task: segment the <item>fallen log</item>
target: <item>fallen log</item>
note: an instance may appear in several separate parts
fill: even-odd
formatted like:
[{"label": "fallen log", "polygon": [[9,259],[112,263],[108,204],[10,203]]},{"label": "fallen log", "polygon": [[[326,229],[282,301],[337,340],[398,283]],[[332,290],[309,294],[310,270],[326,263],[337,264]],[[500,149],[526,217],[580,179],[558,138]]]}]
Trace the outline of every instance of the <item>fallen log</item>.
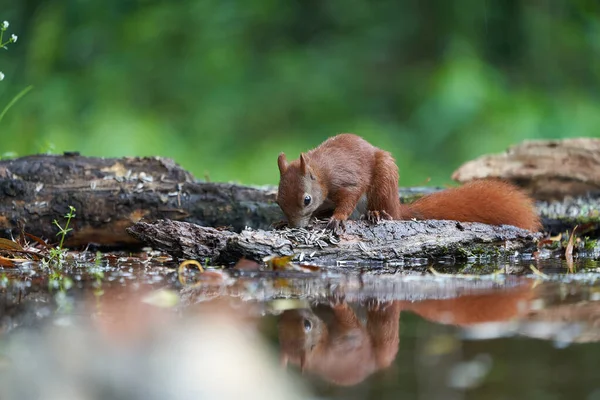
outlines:
[{"label": "fallen log", "polygon": [[71,223],[73,230],[67,237],[66,246],[84,246],[90,243],[112,246],[141,244],[124,230],[138,221],[166,218],[187,221],[208,226],[231,226],[238,231],[247,226],[265,228],[284,217],[275,201],[275,191],[224,183],[196,182],[193,176],[169,159],[155,157],[151,158],[124,158],[116,159],[85,157],[77,155],[36,155],[0,161],[0,231],[3,237],[17,236],[22,228],[28,233],[53,240],[59,230],[52,222],[56,219],[61,222],[70,205],[76,207],[76,216]]},{"label": "fallen log", "polygon": [[532,252],[535,248],[535,241],[542,235],[511,226],[495,226],[478,223],[461,223],[453,221],[383,221],[374,225],[364,221],[348,221],[345,232],[338,236],[325,229],[325,222],[318,222],[310,229],[257,230],[247,229],[239,233],[170,220],[161,220],[151,223],[140,222],[127,229],[131,235],[156,249],[166,252],[179,259],[197,259],[215,264],[231,265],[243,257],[258,261],[268,256],[283,256],[296,255],[296,259],[322,265],[334,265],[345,261],[402,263],[407,257],[414,258],[422,257],[431,258],[447,256],[462,258],[472,255],[497,256],[511,255],[517,252]]},{"label": "fallen log", "polygon": [[461,165],[453,174],[451,178],[461,183],[465,183],[474,179],[491,178],[505,179],[516,183],[523,188],[536,199],[548,201],[555,200],[562,200],[566,197],[586,196],[591,193],[596,197],[600,191],[600,139],[592,138],[574,138],[561,140],[537,140],[525,141],[508,149],[505,153],[485,155]]},{"label": "fallen log", "polygon": [[[283,215],[275,202],[276,186],[255,187],[224,183],[200,182],[170,159],[156,157],[148,158],[104,158],[84,157],[77,154],[59,155],[38,155],[0,161],[0,236],[7,238],[15,237],[23,230],[36,236],[55,241],[58,228],[52,223],[55,219],[61,222],[70,205],[76,207],[76,216],[71,223],[73,230],[67,235],[66,247],[84,246],[91,243],[103,246],[140,246],[141,242],[126,232],[127,228],[140,221],[149,222],[161,219],[168,219],[212,227],[227,226],[231,231],[240,232],[246,227],[267,230],[273,223],[283,220]],[[577,224],[600,221],[600,204],[597,198],[587,197],[568,203],[538,203],[545,227],[554,232],[570,229]],[[439,188],[401,188],[399,196],[401,202],[409,202],[423,195],[439,190]]]}]

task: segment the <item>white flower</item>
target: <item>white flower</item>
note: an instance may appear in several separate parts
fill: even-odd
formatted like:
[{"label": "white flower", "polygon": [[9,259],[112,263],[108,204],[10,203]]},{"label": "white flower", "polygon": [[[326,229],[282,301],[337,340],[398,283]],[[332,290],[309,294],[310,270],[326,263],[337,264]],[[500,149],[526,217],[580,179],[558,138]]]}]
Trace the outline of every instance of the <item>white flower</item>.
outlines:
[{"label": "white flower", "polygon": [[0,81],[2,81],[4,79],[5,75],[0,71]]},{"label": "white flower", "polygon": [[3,21],[2,25],[2,29],[6,30],[9,26],[9,22],[5,20],[6,21]]},{"label": "white flower", "polygon": [[18,36],[14,34],[12,34],[11,37],[11,39],[13,43],[17,42]]}]

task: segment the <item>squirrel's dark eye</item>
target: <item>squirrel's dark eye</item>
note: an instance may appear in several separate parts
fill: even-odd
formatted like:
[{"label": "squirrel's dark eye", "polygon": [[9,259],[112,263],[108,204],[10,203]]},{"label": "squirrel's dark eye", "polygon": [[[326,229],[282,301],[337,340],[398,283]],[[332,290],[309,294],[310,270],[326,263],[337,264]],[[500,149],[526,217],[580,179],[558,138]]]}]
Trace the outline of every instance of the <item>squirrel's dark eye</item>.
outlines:
[{"label": "squirrel's dark eye", "polygon": [[310,195],[306,195],[304,198],[304,205],[307,206],[309,205],[311,201],[311,197]]},{"label": "squirrel's dark eye", "polygon": [[310,320],[306,319],[304,319],[303,323],[304,327],[304,331],[307,332],[311,331],[312,329],[312,322]]}]

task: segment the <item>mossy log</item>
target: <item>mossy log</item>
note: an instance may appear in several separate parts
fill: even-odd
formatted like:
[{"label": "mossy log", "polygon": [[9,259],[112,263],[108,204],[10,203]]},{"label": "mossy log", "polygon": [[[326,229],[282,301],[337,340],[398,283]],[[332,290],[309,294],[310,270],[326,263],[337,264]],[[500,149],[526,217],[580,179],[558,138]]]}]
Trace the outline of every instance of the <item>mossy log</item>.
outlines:
[{"label": "mossy log", "polygon": [[[183,221],[209,227],[228,226],[232,231],[240,232],[246,227],[268,230],[272,224],[284,220],[276,201],[276,186],[255,187],[224,183],[199,182],[188,172],[169,159],[156,157],[148,158],[104,158],[84,157],[77,154],[60,155],[38,155],[0,161],[0,236],[7,238],[14,237],[23,231],[55,242],[58,230],[52,220],[61,221],[71,204],[77,210],[71,226],[73,230],[68,234],[66,245],[70,247],[84,246],[91,243],[104,246],[140,246],[140,241],[125,232],[127,228],[140,221],[149,222],[161,219]],[[540,209],[545,225],[554,231],[568,229],[577,223],[597,221],[600,205],[597,199],[589,197],[569,203],[541,203]],[[439,188],[402,188],[399,194],[401,202],[409,202],[422,195],[437,191]]]},{"label": "mossy log", "polygon": [[267,256],[283,256],[296,255],[296,259],[321,265],[334,265],[345,261],[401,263],[405,258],[450,256],[463,258],[472,255],[495,256],[513,254],[517,251],[530,252],[535,249],[535,241],[542,235],[511,226],[495,226],[478,223],[461,223],[453,221],[383,221],[377,224],[372,224],[365,221],[348,221],[344,233],[338,236],[325,229],[325,222],[318,222],[309,229],[255,230],[247,229],[239,233],[170,220],[161,220],[151,223],[140,222],[127,229],[133,236],[156,249],[164,251],[179,259],[196,259],[218,264],[231,265],[243,257],[258,261]]},{"label": "mossy log", "polygon": [[53,240],[59,229],[52,223],[56,218],[60,223],[70,204],[76,208],[76,215],[71,224],[73,231],[69,233],[66,246],[84,246],[90,243],[109,246],[141,244],[124,230],[136,222],[143,220],[151,221],[163,218],[187,221],[207,226],[231,226],[238,231],[248,226],[264,228],[283,217],[275,202],[275,191],[224,183],[197,182],[192,175],[167,158],[120,158],[116,159],[84,157],[75,154],[62,156],[48,155],[38,155],[0,161],[0,231],[5,238],[18,235],[21,228],[31,234]]}]

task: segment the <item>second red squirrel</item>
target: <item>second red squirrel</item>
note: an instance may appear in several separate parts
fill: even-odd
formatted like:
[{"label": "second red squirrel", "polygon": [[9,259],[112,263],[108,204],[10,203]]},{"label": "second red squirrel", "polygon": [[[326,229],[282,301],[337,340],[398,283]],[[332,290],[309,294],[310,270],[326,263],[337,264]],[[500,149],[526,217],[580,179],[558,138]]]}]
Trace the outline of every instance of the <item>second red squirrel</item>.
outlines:
[{"label": "second red squirrel", "polygon": [[415,219],[434,219],[455,220],[463,222],[479,222],[496,225],[512,225],[532,231],[541,230],[541,224],[532,199],[514,185],[499,180],[480,180],[425,196],[411,204],[400,204],[398,192],[398,168],[391,154],[372,145],[357,135],[351,134],[341,134],[330,138],[314,149],[300,155],[300,159],[288,162],[284,153],[279,154],[278,163],[280,178],[277,201],[291,227],[303,227],[307,225],[311,217],[326,209],[334,209],[327,227],[337,230],[355,209],[361,197],[366,194],[367,204],[367,219],[374,220],[381,218],[401,220]]}]

